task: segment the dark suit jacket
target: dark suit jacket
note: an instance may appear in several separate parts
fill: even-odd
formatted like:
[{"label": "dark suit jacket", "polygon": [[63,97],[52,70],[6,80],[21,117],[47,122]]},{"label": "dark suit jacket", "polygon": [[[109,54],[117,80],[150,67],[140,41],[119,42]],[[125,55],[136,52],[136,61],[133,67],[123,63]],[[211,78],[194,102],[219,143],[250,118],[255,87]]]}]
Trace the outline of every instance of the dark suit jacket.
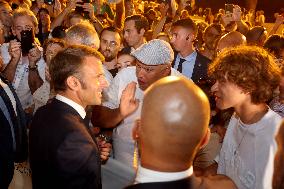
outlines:
[{"label": "dark suit jacket", "polygon": [[[10,83],[4,76],[0,74],[1,80],[6,84],[7,84],[13,95],[15,99],[16,103],[16,113],[14,110],[10,99],[4,89],[0,85],[0,97],[4,103],[6,107],[0,107],[7,110],[11,121],[11,126],[7,118],[0,108],[0,161],[5,159],[6,160],[10,160],[14,162],[19,162],[23,161],[27,159],[28,151],[26,124],[25,114],[22,108],[21,104],[13,87]],[[14,147],[12,146],[15,142]],[[11,137],[14,136],[14,140],[13,137]]]},{"label": "dark suit jacket", "polygon": [[161,182],[145,183],[141,183],[129,186],[124,189],[193,189],[193,179],[190,177],[185,179],[175,181],[165,182]]},{"label": "dark suit jacket", "polygon": [[51,103],[42,107],[36,112],[31,125],[29,138],[30,140],[30,163],[32,171],[32,180],[34,189],[50,188],[71,189],[101,189],[100,156],[97,146],[90,134],[88,129],[77,111],[67,104],[55,99]]},{"label": "dark suit jacket", "polygon": [[[208,66],[211,61],[206,57],[201,54],[197,51],[197,55],[195,63],[193,70],[192,76],[191,78],[194,83],[199,84],[200,81],[205,80],[208,78]],[[175,51],[175,55],[172,65],[173,68],[175,66],[176,56],[177,58],[177,54]],[[177,63],[178,65],[178,62]]]},{"label": "dark suit jacket", "polygon": [[234,183],[231,179],[226,176],[222,175],[218,175],[206,177],[197,177],[193,175],[187,178],[175,181],[165,182],[161,182],[143,183],[135,184],[127,187],[124,189],[237,189],[236,185]]}]

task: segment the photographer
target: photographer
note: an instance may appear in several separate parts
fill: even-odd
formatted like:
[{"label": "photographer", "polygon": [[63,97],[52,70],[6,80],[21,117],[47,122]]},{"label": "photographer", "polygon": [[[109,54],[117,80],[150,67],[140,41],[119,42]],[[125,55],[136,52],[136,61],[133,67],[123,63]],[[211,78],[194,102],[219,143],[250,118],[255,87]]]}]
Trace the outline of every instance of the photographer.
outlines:
[{"label": "photographer", "polygon": [[12,40],[8,43],[3,44],[1,47],[1,52],[5,66],[3,73],[7,78],[13,85],[23,107],[23,108],[27,114],[31,114],[33,111],[33,102],[32,93],[39,87],[40,87],[45,79],[45,63],[42,57],[41,51],[39,46],[35,42],[34,33],[36,33],[38,24],[37,19],[31,11],[26,9],[18,8],[13,14],[12,32],[16,39]]}]

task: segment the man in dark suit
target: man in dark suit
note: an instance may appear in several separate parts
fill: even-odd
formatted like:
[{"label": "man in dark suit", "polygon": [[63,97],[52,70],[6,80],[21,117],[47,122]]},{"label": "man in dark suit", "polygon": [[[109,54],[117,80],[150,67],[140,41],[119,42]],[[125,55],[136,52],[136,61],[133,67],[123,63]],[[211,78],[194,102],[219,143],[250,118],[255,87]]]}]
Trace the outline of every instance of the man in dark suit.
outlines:
[{"label": "man in dark suit", "polygon": [[86,114],[85,109],[87,105],[97,105],[101,103],[101,92],[107,85],[104,75],[102,66],[103,56],[98,52],[90,47],[82,46],[71,46],[57,54],[51,62],[50,67],[51,82],[57,94],[50,104],[45,105],[37,111],[32,122],[30,132],[30,161],[32,172],[33,189],[43,188],[94,189],[101,189],[101,184],[100,159],[106,159],[109,154],[109,150],[105,143],[97,144],[92,135],[88,126],[85,121]]},{"label": "man in dark suit", "polygon": [[182,19],[177,21],[173,23],[172,28],[172,36],[171,43],[174,49],[177,53],[173,62],[172,66],[188,78],[193,80],[194,83],[198,84],[207,79],[207,71],[210,60],[204,56],[194,49],[193,44],[197,34],[197,27],[192,19],[188,18],[189,19]]},{"label": "man in dark suit", "polygon": [[[28,149],[27,136],[25,115],[20,102],[15,92],[13,87],[9,81],[0,73],[0,189],[7,189],[13,177],[14,171],[14,162],[19,162],[23,161],[27,159]],[[2,64],[2,60],[0,56],[0,71]]]},{"label": "man in dark suit", "polygon": [[224,176],[220,176],[207,178],[198,178],[193,175],[192,163],[197,150],[208,142],[210,132],[207,128],[209,123],[210,111],[208,99],[201,89],[192,82],[184,78],[171,76],[159,80],[147,89],[145,95],[142,107],[141,120],[137,121],[136,128],[133,133],[133,137],[137,140],[140,150],[141,164],[138,169],[134,185],[128,187],[125,189],[140,189],[138,188],[157,189],[161,188],[174,189],[217,188],[235,188],[234,183],[228,178]]}]

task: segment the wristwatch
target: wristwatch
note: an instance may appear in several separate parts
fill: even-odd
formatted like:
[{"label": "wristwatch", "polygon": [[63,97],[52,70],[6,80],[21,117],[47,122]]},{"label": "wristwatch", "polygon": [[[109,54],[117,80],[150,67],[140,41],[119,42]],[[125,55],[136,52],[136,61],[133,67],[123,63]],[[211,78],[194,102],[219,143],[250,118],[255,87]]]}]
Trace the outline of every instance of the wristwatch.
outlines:
[{"label": "wristwatch", "polygon": [[28,69],[29,67],[29,71],[36,71],[38,67],[37,65],[31,66],[29,64]]}]

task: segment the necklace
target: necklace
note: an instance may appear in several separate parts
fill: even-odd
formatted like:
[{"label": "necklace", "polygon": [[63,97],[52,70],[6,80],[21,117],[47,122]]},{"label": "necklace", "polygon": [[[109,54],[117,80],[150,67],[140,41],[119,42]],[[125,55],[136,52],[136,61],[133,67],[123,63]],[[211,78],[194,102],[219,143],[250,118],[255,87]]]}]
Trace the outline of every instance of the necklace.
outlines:
[{"label": "necklace", "polygon": [[[239,149],[244,139],[247,134],[249,129],[247,127],[246,130],[242,137],[235,150],[234,151],[234,157],[237,153],[237,152]],[[238,118],[237,127],[240,127],[241,123],[240,122],[240,118]]]}]

